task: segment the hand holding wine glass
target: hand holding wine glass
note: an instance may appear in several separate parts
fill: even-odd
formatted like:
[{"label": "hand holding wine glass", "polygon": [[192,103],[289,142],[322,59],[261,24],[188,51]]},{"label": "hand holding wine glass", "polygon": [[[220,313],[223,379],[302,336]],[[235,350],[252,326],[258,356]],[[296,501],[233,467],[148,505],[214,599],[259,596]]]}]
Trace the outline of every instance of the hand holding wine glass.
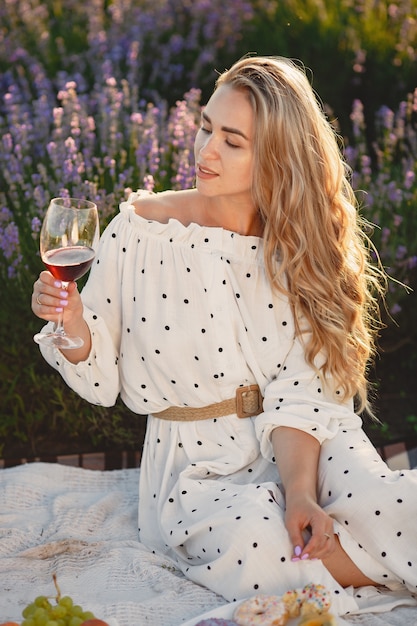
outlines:
[{"label": "hand holding wine glass", "polygon": [[[77,280],[85,274],[92,265],[99,239],[99,224],[97,207],[94,203],[87,200],[68,198],[56,198],[50,201],[43,223],[40,235],[40,250],[42,261],[54,277],[62,282],[62,288],[67,289],[69,282]],[[65,333],[63,322],[63,314],[61,314],[54,332],[48,333],[39,333],[34,336],[34,340],[39,344],[53,346],[64,349],[80,348],[83,344],[83,340],[79,337],[70,336]],[[41,304],[38,295],[37,302]]]}]

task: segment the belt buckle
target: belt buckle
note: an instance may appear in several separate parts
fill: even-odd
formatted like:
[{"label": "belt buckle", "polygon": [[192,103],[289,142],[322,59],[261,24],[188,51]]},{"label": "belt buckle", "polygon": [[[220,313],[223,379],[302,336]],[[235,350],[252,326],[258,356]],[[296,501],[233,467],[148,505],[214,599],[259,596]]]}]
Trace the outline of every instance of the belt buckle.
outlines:
[{"label": "belt buckle", "polygon": [[260,390],[259,385],[254,384],[243,387],[236,388],[236,413],[239,418],[253,417],[260,414],[263,410],[263,399]]}]

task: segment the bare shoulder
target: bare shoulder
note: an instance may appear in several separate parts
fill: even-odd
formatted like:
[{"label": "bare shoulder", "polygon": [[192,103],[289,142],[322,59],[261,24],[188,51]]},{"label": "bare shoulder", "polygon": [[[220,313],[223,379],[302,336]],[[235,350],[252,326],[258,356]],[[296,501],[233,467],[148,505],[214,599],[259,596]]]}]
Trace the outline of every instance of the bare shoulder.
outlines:
[{"label": "bare shoulder", "polygon": [[136,213],[146,219],[151,219],[162,223],[166,223],[173,217],[186,225],[190,223],[192,214],[195,213],[196,207],[198,203],[198,192],[194,189],[187,190],[173,191],[173,190],[151,194],[147,194],[136,200],[133,204]]}]

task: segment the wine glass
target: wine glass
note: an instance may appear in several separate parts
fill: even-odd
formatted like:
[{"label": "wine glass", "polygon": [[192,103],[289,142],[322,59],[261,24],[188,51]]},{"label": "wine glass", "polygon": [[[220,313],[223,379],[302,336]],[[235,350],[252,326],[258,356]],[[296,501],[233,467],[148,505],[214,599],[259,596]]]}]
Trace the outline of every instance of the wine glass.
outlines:
[{"label": "wine glass", "polygon": [[[69,282],[77,280],[87,272],[92,265],[99,239],[99,225],[97,205],[89,200],[60,197],[51,200],[43,222],[40,234],[40,252],[43,263],[53,276],[62,282],[62,288],[67,289]],[[65,334],[62,312],[53,332],[47,333],[40,332],[34,336],[34,341],[41,345],[58,347],[64,349],[72,349],[81,347],[85,342],[80,338]]]}]

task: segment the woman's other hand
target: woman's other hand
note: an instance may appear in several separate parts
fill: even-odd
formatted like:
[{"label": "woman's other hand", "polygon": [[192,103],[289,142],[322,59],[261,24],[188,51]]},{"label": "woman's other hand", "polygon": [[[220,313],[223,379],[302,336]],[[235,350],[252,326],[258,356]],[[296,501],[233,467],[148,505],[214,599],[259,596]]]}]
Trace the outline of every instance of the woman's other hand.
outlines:
[{"label": "woman's other hand", "polygon": [[286,501],[285,523],[293,546],[293,561],[312,559],[323,559],[331,555],[335,549],[336,545],[333,527],[333,521],[319,505],[314,499],[301,492],[291,494],[287,494]]}]

